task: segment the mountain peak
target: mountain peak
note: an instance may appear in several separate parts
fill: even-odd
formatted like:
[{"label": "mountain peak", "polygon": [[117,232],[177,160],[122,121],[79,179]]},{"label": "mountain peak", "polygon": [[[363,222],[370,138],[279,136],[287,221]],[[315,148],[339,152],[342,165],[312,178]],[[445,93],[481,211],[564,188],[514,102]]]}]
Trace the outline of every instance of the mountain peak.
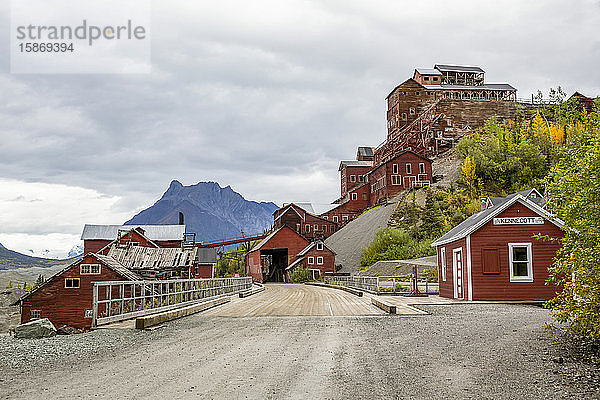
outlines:
[{"label": "mountain peak", "polygon": [[239,236],[241,231],[250,234],[259,234],[272,225],[272,214],[278,207],[272,202],[257,202],[247,200],[228,185],[222,188],[218,182],[199,182],[194,185],[184,186],[178,180],[173,180],[164,194],[154,205],[136,215],[124,224],[177,224],[179,212],[184,213],[187,232],[197,233],[196,239],[203,241],[225,239]]}]

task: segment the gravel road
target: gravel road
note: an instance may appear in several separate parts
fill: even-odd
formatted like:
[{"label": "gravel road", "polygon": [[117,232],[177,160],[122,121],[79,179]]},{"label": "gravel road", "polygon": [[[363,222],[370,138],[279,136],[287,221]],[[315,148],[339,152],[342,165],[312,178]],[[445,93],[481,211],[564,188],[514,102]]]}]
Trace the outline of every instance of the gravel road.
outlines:
[{"label": "gravel road", "polygon": [[543,326],[548,316],[546,310],[534,306],[463,304],[446,306],[423,306],[431,315],[412,317],[383,316],[261,317],[224,318],[200,314],[171,322],[153,331],[100,330],[85,334],[36,340],[19,340],[0,336],[0,398],[90,398],[137,399],[141,398],[270,399],[288,398],[307,399],[380,399],[543,399],[598,398],[598,391],[587,383],[599,375],[574,382],[572,372],[577,361],[557,360],[557,352],[561,345],[550,339]]}]

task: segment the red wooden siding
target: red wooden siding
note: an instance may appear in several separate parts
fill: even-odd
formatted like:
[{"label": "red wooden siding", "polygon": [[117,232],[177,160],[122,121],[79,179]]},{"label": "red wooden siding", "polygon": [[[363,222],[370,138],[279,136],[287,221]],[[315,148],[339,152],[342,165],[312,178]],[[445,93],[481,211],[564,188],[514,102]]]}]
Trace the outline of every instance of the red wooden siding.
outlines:
[{"label": "red wooden siding", "polygon": [[[547,300],[553,297],[558,289],[555,285],[545,285],[548,278],[548,267],[552,265],[556,253],[561,246],[557,243],[534,239],[534,235],[539,233],[558,238],[563,237],[563,233],[557,226],[546,220],[544,225],[493,225],[492,220],[471,235],[471,247],[473,294],[473,300]],[[508,243],[532,243],[533,282],[510,282],[509,250]],[[538,215],[520,203],[515,203],[497,217],[537,217]],[[484,273],[484,251],[488,252],[492,249],[496,249],[498,253],[499,273]]]},{"label": "red wooden siding", "polygon": [[294,230],[286,226],[271,237],[268,242],[263,245],[260,249],[250,252],[247,256],[247,274],[251,276],[255,282],[263,282],[261,259],[261,250],[278,249],[287,249],[288,255],[287,265],[289,265],[297,259],[296,255],[307,246],[308,246],[309,242]]},{"label": "red wooden siding", "polygon": [[[28,322],[31,318],[31,310],[41,310],[41,318],[48,318],[58,328],[64,325],[68,325],[81,329],[90,329],[92,318],[85,318],[85,309],[92,309],[92,281],[109,281],[126,280],[121,276],[98,261],[95,257],[88,255],[81,261],[59,275],[53,277],[51,281],[23,300],[21,311],[21,323]],[[80,275],[80,263],[101,264],[101,274]],[[65,278],[80,278],[80,285],[78,289],[65,288]]]}]

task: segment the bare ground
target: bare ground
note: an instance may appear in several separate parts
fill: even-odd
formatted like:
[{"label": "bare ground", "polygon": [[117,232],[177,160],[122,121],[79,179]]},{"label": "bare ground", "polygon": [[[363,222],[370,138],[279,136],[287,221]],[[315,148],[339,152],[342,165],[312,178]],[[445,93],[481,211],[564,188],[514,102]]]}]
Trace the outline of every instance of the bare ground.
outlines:
[{"label": "bare ground", "polygon": [[262,399],[266,398],[339,399],[356,398],[433,399],[598,399],[598,367],[581,368],[582,361],[564,350],[570,346],[563,341],[555,342],[543,328],[549,312],[535,306],[487,304],[463,304],[446,306],[420,306],[432,314],[418,317],[371,316],[222,317],[201,314],[171,322],[154,331],[100,330],[86,334],[27,341],[0,336],[0,398],[151,398]]}]

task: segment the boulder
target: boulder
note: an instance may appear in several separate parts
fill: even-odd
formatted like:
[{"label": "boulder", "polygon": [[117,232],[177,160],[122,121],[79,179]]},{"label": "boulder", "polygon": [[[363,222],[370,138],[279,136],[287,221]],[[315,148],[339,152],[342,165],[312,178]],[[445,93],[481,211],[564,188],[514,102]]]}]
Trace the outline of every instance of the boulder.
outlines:
[{"label": "boulder", "polygon": [[79,333],[79,331],[78,329],[71,326],[65,325],[58,329],[57,329],[56,333],[59,335],[70,335]]},{"label": "boulder", "polygon": [[49,319],[44,318],[42,319],[34,320],[17,326],[14,328],[14,332],[15,338],[22,338],[31,339],[48,337],[52,337],[56,335],[56,329]]}]

